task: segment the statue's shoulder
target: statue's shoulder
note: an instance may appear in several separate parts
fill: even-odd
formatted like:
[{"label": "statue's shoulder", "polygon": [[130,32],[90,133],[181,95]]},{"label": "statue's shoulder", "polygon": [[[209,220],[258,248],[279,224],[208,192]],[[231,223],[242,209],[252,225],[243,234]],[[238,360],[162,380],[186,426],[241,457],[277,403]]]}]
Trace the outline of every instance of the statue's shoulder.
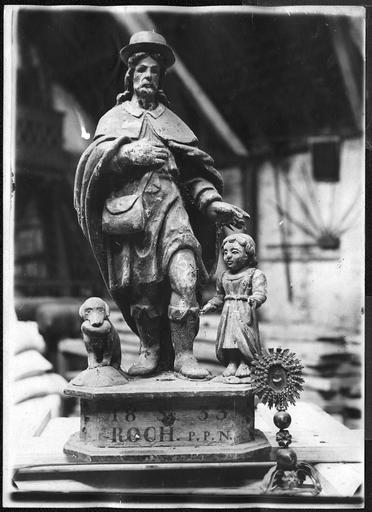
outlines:
[{"label": "statue's shoulder", "polygon": [[254,268],[252,271],[252,280],[253,280],[257,283],[262,283],[266,282],[266,277],[264,273],[260,270],[258,268]]},{"label": "statue's shoulder", "polygon": [[197,137],[184,121],[181,120],[177,115],[164,105],[161,105],[165,108],[162,114],[154,120],[154,122],[158,135],[167,140],[171,140],[183,144],[193,144],[198,142]]},{"label": "statue's shoulder", "polygon": [[100,119],[97,126],[95,136],[96,137],[104,135],[118,137],[124,135],[126,131],[130,132],[129,136],[137,136],[140,128],[140,120],[133,116],[124,108],[122,104],[119,104],[107,111]]},{"label": "statue's shoulder", "polygon": [[[104,114],[99,121],[97,127],[95,134],[95,138],[103,136],[110,136],[119,137],[125,135],[135,138],[139,136],[143,118],[143,111],[137,110],[129,101],[116,105]],[[164,105],[160,104],[158,108],[151,114],[151,122],[157,134],[165,140],[169,140],[184,144],[193,144],[197,143],[197,137],[192,131],[177,115]]]},{"label": "statue's shoulder", "polygon": [[255,267],[254,267],[250,270],[252,271],[252,275],[256,276],[254,277],[259,277],[264,276],[264,273],[259,269]]},{"label": "statue's shoulder", "polygon": [[111,121],[120,120],[126,117],[133,117],[129,113],[123,106],[122,104],[118,104],[120,105],[116,105],[109,110],[101,117],[99,122],[106,122]]},{"label": "statue's shoulder", "polygon": [[222,285],[227,281],[228,281],[230,276],[231,276],[230,272],[227,270],[223,270],[219,276],[218,279]]}]

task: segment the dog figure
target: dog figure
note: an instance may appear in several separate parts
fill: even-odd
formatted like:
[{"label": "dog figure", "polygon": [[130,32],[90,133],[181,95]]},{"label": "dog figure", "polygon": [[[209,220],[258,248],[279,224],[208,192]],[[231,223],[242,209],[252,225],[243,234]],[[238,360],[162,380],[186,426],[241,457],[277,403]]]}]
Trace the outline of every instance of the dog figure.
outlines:
[{"label": "dog figure", "polygon": [[81,306],[79,310],[79,314],[83,321],[81,328],[88,356],[88,369],[106,366],[111,366],[121,372],[121,349],[119,336],[116,330],[108,318],[110,313],[108,304],[99,297],[89,297]]}]

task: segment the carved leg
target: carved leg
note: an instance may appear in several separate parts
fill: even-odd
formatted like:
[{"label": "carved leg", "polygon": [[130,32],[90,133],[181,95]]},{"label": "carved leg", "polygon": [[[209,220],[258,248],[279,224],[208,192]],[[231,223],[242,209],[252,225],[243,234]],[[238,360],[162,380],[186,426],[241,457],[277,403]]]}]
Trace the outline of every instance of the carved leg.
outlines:
[{"label": "carved leg", "polygon": [[185,309],[181,309],[170,306],[168,311],[169,315],[172,339],[174,344],[175,354],[174,370],[190,378],[198,379],[209,377],[209,372],[200,366],[193,354],[193,342],[199,327],[199,307]]},{"label": "carved leg", "polygon": [[200,366],[193,354],[193,343],[199,328],[199,308],[197,304],[195,292],[196,288],[197,274],[195,258],[192,250],[179,250],[172,257],[169,267],[169,275],[171,288],[172,292],[170,305],[168,309],[172,339],[175,351],[175,355],[174,370],[188,377],[196,379],[209,377],[209,371]]},{"label": "carved leg", "polygon": [[86,348],[87,352],[88,366],[88,368],[94,368],[100,365],[99,364],[97,361],[96,356],[89,344],[85,343]]},{"label": "carved leg", "polygon": [[156,310],[153,306],[140,304],[136,304],[131,307],[132,314],[135,319],[140,338],[141,344],[140,354],[137,362],[132,365],[128,371],[128,375],[147,375],[153,373],[158,367],[160,347],[160,326],[161,318]]},{"label": "carved leg", "polygon": [[112,337],[111,344],[112,342],[112,347],[111,366],[121,371],[121,345],[119,336],[117,332],[114,327],[113,325],[111,333]]}]

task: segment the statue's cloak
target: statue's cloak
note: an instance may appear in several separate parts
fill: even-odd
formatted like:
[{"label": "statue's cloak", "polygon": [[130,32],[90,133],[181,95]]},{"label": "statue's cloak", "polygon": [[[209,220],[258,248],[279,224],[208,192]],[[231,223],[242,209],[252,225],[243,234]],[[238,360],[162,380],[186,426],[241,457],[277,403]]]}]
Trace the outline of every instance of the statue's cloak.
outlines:
[{"label": "statue's cloak", "polygon": [[[122,145],[138,139],[141,129],[143,112],[132,108],[127,102],[116,106],[106,113],[99,122],[93,142],[84,152],[79,162],[75,178],[74,203],[80,225],[90,244],[104,280],[113,298],[118,304],[128,324],[136,333],[136,328],[130,313],[129,303],[126,299],[126,290],[112,288],[110,284],[108,258],[109,236],[102,233],[102,214],[104,202],[110,193],[111,160]],[[187,183],[196,178],[201,178],[214,186],[221,195],[223,186],[221,176],[214,166],[212,158],[206,153],[198,148],[196,137],[183,121],[163,105],[159,105],[154,111],[150,111],[152,126],[157,135],[172,152],[180,173],[180,190],[193,231],[202,248],[202,258],[206,271],[210,273],[214,272],[217,255],[216,226],[207,216],[198,210],[188,192]]]}]

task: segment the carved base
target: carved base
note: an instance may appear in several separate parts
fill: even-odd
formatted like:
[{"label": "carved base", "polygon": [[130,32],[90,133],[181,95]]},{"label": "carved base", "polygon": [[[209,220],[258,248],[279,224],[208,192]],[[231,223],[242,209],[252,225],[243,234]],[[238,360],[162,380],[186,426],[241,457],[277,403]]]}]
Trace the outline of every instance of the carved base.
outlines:
[{"label": "carved base", "polygon": [[68,454],[73,455],[81,462],[104,463],[158,463],[213,462],[261,462],[268,460],[270,451],[266,437],[259,431],[255,431],[255,440],[248,443],[244,443],[234,446],[192,446],[188,447],[176,446],[137,448],[98,448],[87,443],[81,440],[78,432],[72,435],[64,447],[64,452]]},{"label": "carved base", "polygon": [[256,461],[269,460],[270,446],[263,434],[254,429],[254,395],[250,384],[237,385],[222,383],[214,380],[201,382],[180,379],[170,373],[146,379],[131,379],[126,385],[103,388],[86,388],[69,385],[65,393],[71,396],[78,396],[81,401],[81,423],[80,432],[75,434],[69,439],[64,448],[65,453],[75,455],[79,460],[97,462],[207,462]]},{"label": "carved base", "polygon": [[70,385],[82,387],[84,386],[99,387],[110,387],[125,384],[127,381],[123,371],[120,371],[115,368],[111,366],[101,366],[94,368],[89,368],[83,371],[70,382]]}]

